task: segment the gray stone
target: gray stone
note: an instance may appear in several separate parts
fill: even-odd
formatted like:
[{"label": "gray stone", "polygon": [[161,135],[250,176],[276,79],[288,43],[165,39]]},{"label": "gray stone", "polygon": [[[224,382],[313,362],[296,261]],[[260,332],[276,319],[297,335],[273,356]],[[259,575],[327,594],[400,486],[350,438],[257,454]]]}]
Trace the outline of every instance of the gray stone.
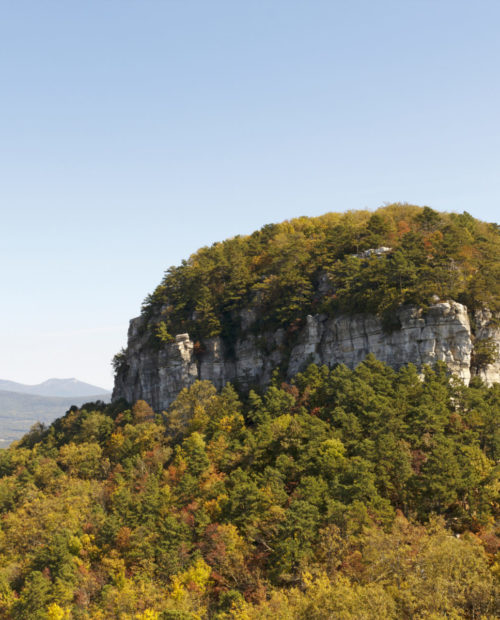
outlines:
[{"label": "gray stone", "polygon": [[[208,339],[203,343],[203,349],[197,357],[194,352],[194,345],[188,334],[179,334],[172,343],[167,343],[157,350],[148,345],[149,338],[141,317],[130,322],[126,362],[115,378],[114,400],[123,397],[130,402],[140,399],[146,400],[157,411],[167,408],[182,388],[189,386],[197,379],[208,379],[219,389],[228,382],[237,382],[242,388],[266,387],[276,367],[286,365],[286,374],[290,378],[310,363],[325,364],[331,367],[342,362],[352,369],[371,353],[378,359],[397,369],[411,362],[418,367],[440,361],[445,362],[451,372],[468,384],[471,377],[471,358],[474,342],[488,339],[497,345],[496,360],[476,372],[488,384],[500,381],[500,329],[489,310],[475,312],[476,334],[472,334],[467,307],[453,301],[434,303],[425,313],[420,307],[402,307],[396,312],[400,328],[390,332],[384,331],[380,319],[370,314],[344,315],[331,318],[324,315],[309,315],[290,352],[286,356],[286,335],[283,329],[258,335],[246,332],[235,344],[233,357],[227,354],[219,337]],[[256,317],[244,311],[242,319],[247,328]]]}]

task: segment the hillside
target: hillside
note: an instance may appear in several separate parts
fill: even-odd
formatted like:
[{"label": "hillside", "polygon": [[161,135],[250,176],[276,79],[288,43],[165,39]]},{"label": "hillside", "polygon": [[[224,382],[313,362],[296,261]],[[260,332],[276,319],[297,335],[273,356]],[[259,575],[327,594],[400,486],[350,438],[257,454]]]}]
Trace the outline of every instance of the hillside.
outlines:
[{"label": "hillside", "polygon": [[370,353],[397,369],[411,362],[419,367],[441,361],[467,384],[474,375],[489,383],[500,381],[500,333],[498,315],[500,308],[500,230],[498,225],[481,222],[466,214],[449,214],[404,204],[394,204],[372,212],[362,211],[303,218],[266,226],[249,236],[233,238],[198,251],[179,266],[168,269],[160,286],[145,300],[141,316],[131,321],[127,348],[115,357],[116,372],[114,398],[145,399],[158,411],[167,408],[181,389],[198,379],[211,381],[219,388],[230,382],[245,389],[265,387],[278,367],[284,379],[289,379],[311,362],[332,366],[342,363],[354,368]]},{"label": "hillside", "polygon": [[253,392],[241,397],[228,385],[219,394],[209,382],[198,382],[182,391],[165,416],[155,416],[147,403],[139,401],[130,409],[123,403],[74,409],[43,432],[36,428],[17,445],[0,453],[0,617],[13,619],[164,620],[236,619],[321,620],[418,620],[443,618],[492,620],[500,615],[500,530],[499,526],[500,384],[488,388],[476,377],[468,387],[451,379],[442,363],[421,378],[413,366],[396,371],[370,357],[353,371],[341,365],[333,370],[312,365],[290,383],[274,382],[261,396]]}]

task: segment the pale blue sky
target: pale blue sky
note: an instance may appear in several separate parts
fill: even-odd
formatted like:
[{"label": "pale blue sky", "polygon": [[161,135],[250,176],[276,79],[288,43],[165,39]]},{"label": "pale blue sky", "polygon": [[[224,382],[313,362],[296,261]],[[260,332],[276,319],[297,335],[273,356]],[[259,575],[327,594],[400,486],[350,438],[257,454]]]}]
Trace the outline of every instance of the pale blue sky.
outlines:
[{"label": "pale blue sky", "polygon": [[498,221],[500,198],[500,1],[445,0],[349,1],[239,0],[74,0],[0,1],[0,167],[1,229],[0,378],[35,383],[53,376],[72,376],[107,387],[112,385],[110,358],[125,344],[128,319],[138,314],[142,300],[159,283],[164,270],[205,244],[291,217],[367,207],[373,209],[389,201],[407,201],[443,210],[466,211],[488,221]]}]

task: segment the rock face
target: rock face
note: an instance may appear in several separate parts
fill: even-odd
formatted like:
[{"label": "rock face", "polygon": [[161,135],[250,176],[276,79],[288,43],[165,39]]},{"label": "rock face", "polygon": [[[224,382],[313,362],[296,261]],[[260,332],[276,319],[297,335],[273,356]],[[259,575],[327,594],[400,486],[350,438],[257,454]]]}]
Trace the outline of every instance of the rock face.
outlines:
[{"label": "rock face", "polygon": [[[157,411],[167,408],[182,388],[189,386],[197,379],[210,379],[218,389],[228,382],[234,382],[245,389],[254,386],[263,387],[269,383],[273,370],[280,365],[286,368],[287,376],[291,377],[311,363],[333,365],[342,363],[352,368],[364,360],[369,353],[396,369],[409,363],[420,366],[441,361],[446,363],[451,372],[468,384],[472,374],[478,374],[489,384],[500,381],[500,329],[496,327],[491,314],[486,310],[475,314],[476,336],[472,334],[467,307],[453,301],[433,304],[426,312],[417,307],[401,307],[397,313],[400,328],[387,334],[379,319],[372,315],[346,315],[333,318],[322,315],[308,316],[290,351],[283,328],[256,336],[249,332],[236,343],[233,356],[225,352],[222,340],[218,337],[203,342],[203,350],[195,354],[195,347],[188,334],[177,335],[175,341],[164,345],[158,350],[148,346],[149,336],[140,317],[131,321],[124,361],[116,375],[113,400],[123,397],[130,402],[143,398]],[[475,342],[488,340],[495,352],[494,361],[479,369],[470,366]],[[241,320],[246,330],[250,327],[254,317],[245,315]]]},{"label": "rock face", "polygon": [[476,342],[481,343],[488,342],[493,358],[488,364],[478,369],[477,374],[483,381],[489,385],[500,382],[500,322],[496,316],[495,318],[488,309],[475,311],[474,317],[476,325]]}]

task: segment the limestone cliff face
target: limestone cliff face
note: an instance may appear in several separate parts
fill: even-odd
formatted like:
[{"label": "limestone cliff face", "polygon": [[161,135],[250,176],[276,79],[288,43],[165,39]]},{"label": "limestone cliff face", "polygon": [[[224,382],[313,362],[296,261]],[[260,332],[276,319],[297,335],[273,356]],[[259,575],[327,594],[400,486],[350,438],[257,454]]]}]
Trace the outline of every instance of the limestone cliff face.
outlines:
[{"label": "limestone cliff face", "polygon": [[[451,372],[468,384],[472,374],[478,373],[488,384],[500,381],[500,330],[487,310],[475,314],[476,333],[473,337],[467,308],[459,303],[450,301],[433,304],[426,312],[416,307],[403,307],[397,312],[400,328],[387,334],[379,319],[371,314],[330,317],[323,315],[308,316],[305,325],[295,339],[293,346],[287,345],[285,332],[281,329],[256,336],[247,331],[245,336],[236,342],[233,355],[228,355],[220,338],[212,338],[203,342],[203,350],[195,353],[194,345],[188,334],[177,335],[174,342],[163,345],[159,351],[148,345],[149,338],[140,317],[131,321],[124,361],[116,375],[113,399],[124,398],[130,402],[143,398],[158,412],[168,407],[182,388],[187,387],[198,379],[212,381],[218,389],[228,382],[235,382],[244,389],[253,386],[264,387],[270,380],[273,370],[280,365],[286,368],[287,375],[291,377],[312,362],[331,366],[342,363],[352,368],[364,360],[369,353],[395,368],[411,363],[419,367],[441,361],[446,363]],[[494,360],[479,369],[472,364],[474,344],[487,339],[495,352]],[[249,312],[242,319],[243,328],[248,330],[254,318]]]}]

